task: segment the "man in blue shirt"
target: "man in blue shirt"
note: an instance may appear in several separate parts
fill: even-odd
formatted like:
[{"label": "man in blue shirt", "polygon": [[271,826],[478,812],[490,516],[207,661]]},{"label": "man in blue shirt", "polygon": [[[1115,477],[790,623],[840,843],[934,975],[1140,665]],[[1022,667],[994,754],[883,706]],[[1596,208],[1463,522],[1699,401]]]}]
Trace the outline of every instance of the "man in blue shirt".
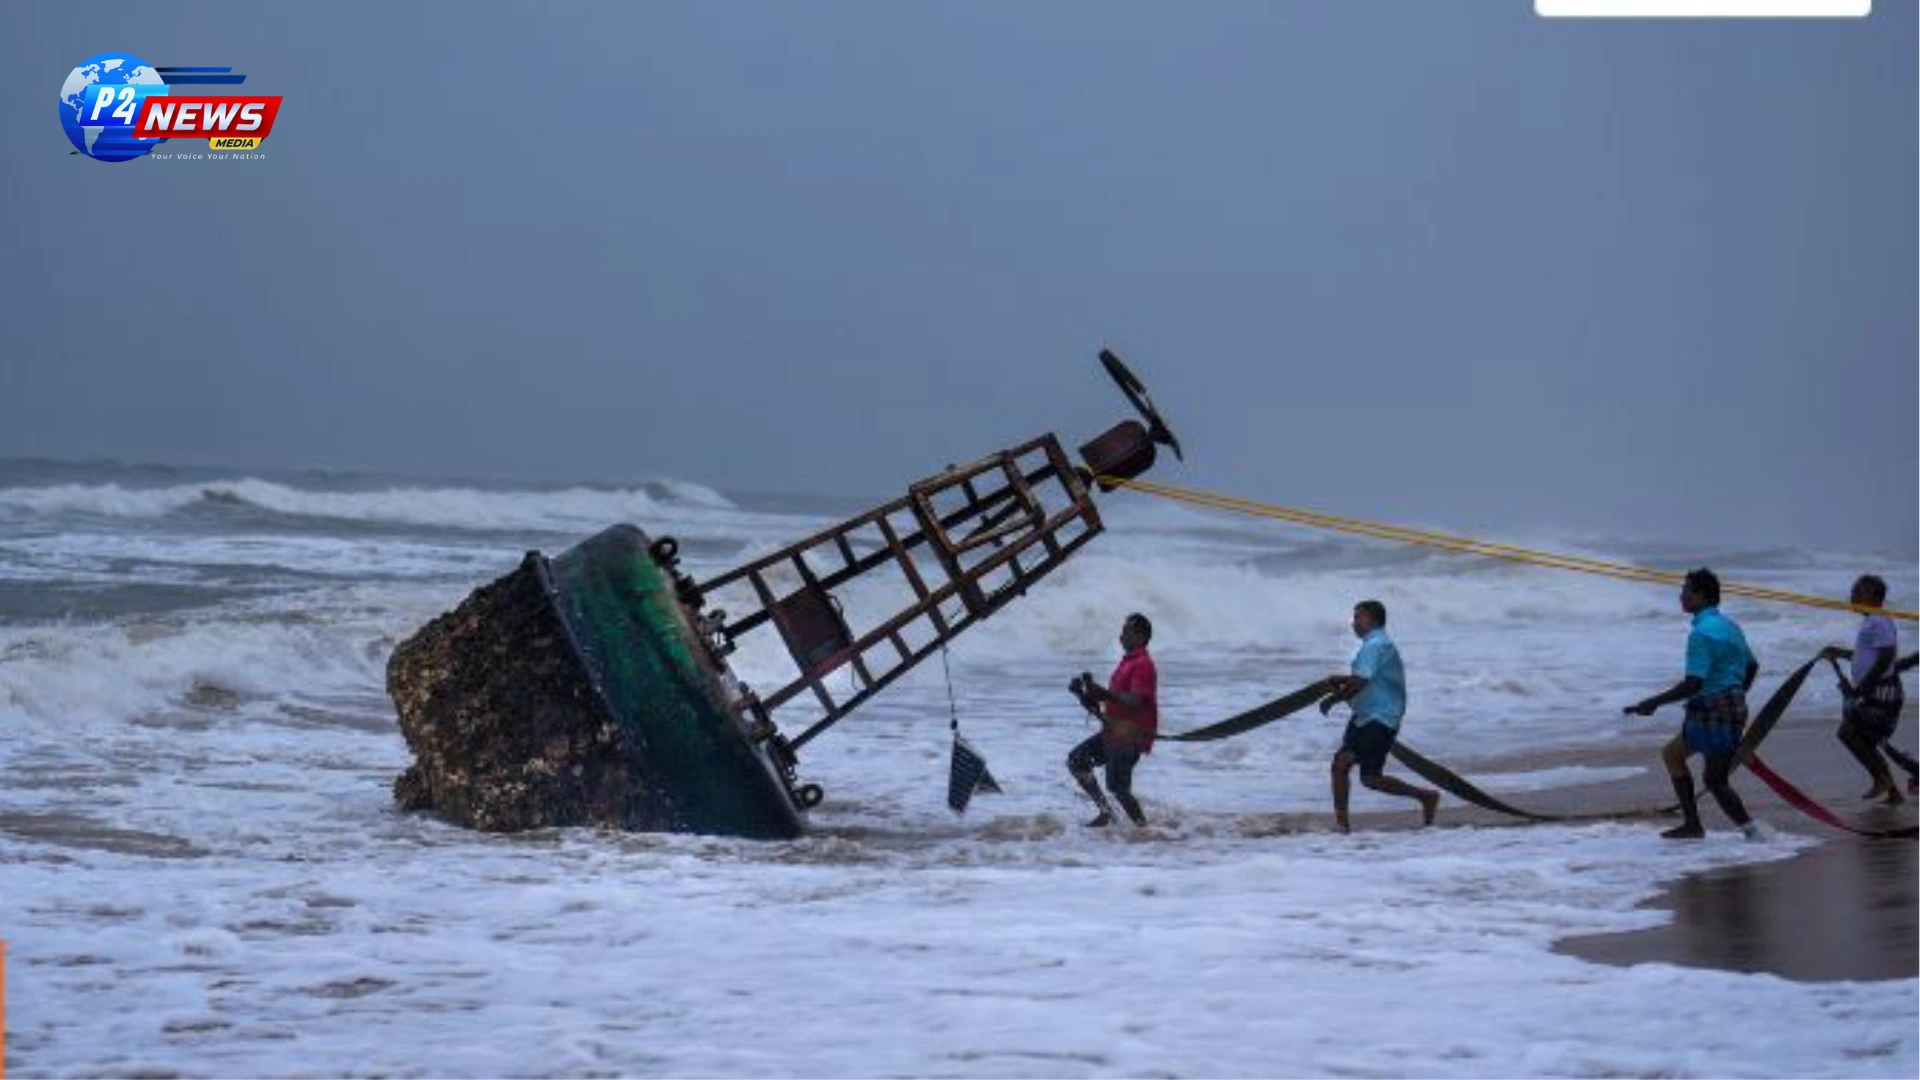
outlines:
[{"label": "man in blue shirt", "polygon": [[1331,676],[1334,689],[1318,706],[1324,716],[1339,702],[1351,702],[1352,715],[1332,765],[1332,787],[1337,828],[1344,834],[1350,830],[1348,809],[1351,767],[1359,763],[1362,784],[1369,789],[1419,800],[1425,825],[1434,823],[1440,793],[1384,776],[1383,769],[1406,709],[1407,698],[1404,669],[1397,647],[1385,633],[1386,609],[1378,600],[1365,600],[1354,606],[1351,627],[1363,643],[1353,659],[1350,674]]},{"label": "man in blue shirt", "polygon": [[1692,628],[1687,639],[1685,677],[1667,691],[1625,708],[1622,713],[1650,717],[1661,705],[1686,700],[1682,732],[1666,744],[1661,753],[1684,816],[1683,823],[1660,834],[1668,839],[1696,839],[1704,836],[1687,757],[1697,752],[1703,756],[1705,785],[1728,817],[1753,840],[1761,834],[1728,781],[1748,717],[1745,695],[1757,675],[1758,665],[1739,626],[1719,612],[1720,582],[1709,569],[1697,569],[1686,575],[1680,595],[1682,609],[1692,616]]}]

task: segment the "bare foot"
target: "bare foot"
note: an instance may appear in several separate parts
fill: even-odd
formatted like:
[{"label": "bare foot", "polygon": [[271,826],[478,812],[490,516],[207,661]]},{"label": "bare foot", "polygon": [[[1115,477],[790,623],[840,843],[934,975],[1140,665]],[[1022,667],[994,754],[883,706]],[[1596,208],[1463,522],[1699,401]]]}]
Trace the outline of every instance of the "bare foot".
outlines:
[{"label": "bare foot", "polygon": [[1423,826],[1430,826],[1434,824],[1440,799],[1439,792],[1428,792],[1420,797],[1423,819]]}]

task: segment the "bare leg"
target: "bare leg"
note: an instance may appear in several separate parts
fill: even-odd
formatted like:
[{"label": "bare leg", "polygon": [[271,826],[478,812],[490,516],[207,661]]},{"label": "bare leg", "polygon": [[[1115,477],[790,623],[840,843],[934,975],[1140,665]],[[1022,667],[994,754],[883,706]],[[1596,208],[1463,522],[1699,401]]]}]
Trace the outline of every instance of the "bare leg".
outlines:
[{"label": "bare leg", "polygon": [[1902,751],[1892,745],[1891,741],[1883,741],[1880,746],[1885,755],[1910,775],[1910,783],[1916,778],[1920,778],[1920,762],[1908,756]]},{"label": "bare leg", "polygon": [[1890,791],[1898,792],[1893,783],[1887,763],[1869,737],[1852,720],[1843,721],[1836,733],[1838,739],[1870,775],[1872,786],[1861,798],[1870,800],[1881,798]]},{"label": "bare leg", "polygon": [[1336,822],[1336,826],[1341,833],[1350,832],[1349,815],[1348,811],[1350,788],[1350,772],[1354,764],[1353,754],[1343,748],[1333,759],[1331,770],[1332,790]]},{"label": "bare leg", "polygon": [[1414,799],[1422,803],[1423,825],[1431,825],[1435,819],[1440,794],[1435,790],[1416,787],[1395,778],[1380,774],[1370,776],[1363,774],[1361,778],[1363,785],[1372,790]]},{"label": "bare leg", "polygon": [[1137,826],[1145,826],[1146,819],[1140,805],[1131,792],[1132,773],[1137,761],[1137,755],[1111,760],[1107,767],[1107,789],[1123,809],[1132,823]]},{"label": "bare leg", "polygon": [[1705,782],[1708,789],[1724,812],[1735,824],[1744,828],[1751,820],[1738,793],[1731,786],[1729,778],[1734,759],[1733,753],[1707,755],[1705,767]]},{"label": "bare leg", "polygon": [[1909,775],[1907,790],[1909,794],[1920,794],[1920,763],[1908,756],[1892,744],[1890,740],[1883,740],[1879,745],[1879,749],[1893,762],[1899,765]]},{"label": "bare leg", "polygon": [[1663,839],[1696,839],[1704,836],[1704,830],[1700,822],[1693,780],[1686,763],[1687,752],[1683,738],[1676,736],[1663,746],[1662,759],[1668,772],[1683,814],[1683,824],[1662,832]]},{"label": "bare leg", "polygon": [[1075,770],[1072,774],[1082,789],[1094,802],[1099,810],[1097,816],[1086,824],[1093,827],[1103,827],[1111,822],[1111,807],[1105,795],[1100,789],[1091,772]]},{"label": "bare leg", "polygon": [[1091,827],[1103,827],[1111,822],[1111,809],[1107,799],[1094,780],[1093,768],[1104,761],[1103,747],[1099,735],[1095,734],[1082,741],[1066,757],[1066,767],[1079,786],[1094,803],[1098,810],[1096,817],[1086,823]]}]

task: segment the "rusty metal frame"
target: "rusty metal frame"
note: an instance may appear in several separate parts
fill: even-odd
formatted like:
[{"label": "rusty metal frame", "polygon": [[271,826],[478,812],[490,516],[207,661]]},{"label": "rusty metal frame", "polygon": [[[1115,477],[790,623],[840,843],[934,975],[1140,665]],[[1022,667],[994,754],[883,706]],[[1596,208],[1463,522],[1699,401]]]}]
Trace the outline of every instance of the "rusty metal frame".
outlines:
[{"label": "rusty metal frame", "polygon": [[[748,695],[746,706],[770,735],[776,711],[809,692],[825,714],[784,747],[795,751],[977,622],[1022,593],[1104,529],[1087,484],[1050,433],[920,481],[905,495],[753,561],[693,585],[686,599],[697,605],[716,591],[746,581],[758,606],[738,618],[719,620],[700,615],[717,648],[729,652],[740,638],[772,623],[800,675],[763,696]],[[810,666],[781,610],[799,594],[813,589],[831,601],[834,589],[890,562],[899,568],[912,594],[895,613]],[[860,685],[848,698],[838,700],[826,684],[826,675],[850,665]],[[785,563],[795,567],[803,585],[780,596],[766,575]],[[849,537],[870,526],[878,531],[882,546],[864,554],[856,552]],[[932,639],[915,649],[901,632],[924,619]],[[1065,507],[1048,515],[1039,494],[1057,488]],[[931,575],[913,556],[924,545],[933,555],[940,575]],[[810,554],[840,565],[819,574],[806,561]],[[943,513],[937,503],[956,499],[960,505]],[[959,598],[959,612],[944,612],[942,605]]]}]

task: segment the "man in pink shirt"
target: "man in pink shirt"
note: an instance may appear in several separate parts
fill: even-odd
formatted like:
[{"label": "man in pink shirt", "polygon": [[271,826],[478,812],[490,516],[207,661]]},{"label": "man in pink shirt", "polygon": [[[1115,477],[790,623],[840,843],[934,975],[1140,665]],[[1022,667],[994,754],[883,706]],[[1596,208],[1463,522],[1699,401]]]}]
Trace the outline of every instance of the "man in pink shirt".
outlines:
[{"label": "man in pink shirt", "polygon": [[1136,612],[1125,619],[1119,638],[1124,654],[1104,688],[1083,671],[1068,687],[1086,710],[1101,718],[1101,730],[1075,747],[1066,760],[1069,771],[1098,808],[1098,815],[1087,823],[1091,827],[1105,827],[1112,822],[1111,807],[1094,778],[1092,769],[1104,765],[1106,786],[1135,825],[1146,825],[1143,811],[1131,791],[1132,774],[1142,754],[1150,752],[1157,730],[1157,673],[1147,647],[1152,634],[1151,622]]}]

